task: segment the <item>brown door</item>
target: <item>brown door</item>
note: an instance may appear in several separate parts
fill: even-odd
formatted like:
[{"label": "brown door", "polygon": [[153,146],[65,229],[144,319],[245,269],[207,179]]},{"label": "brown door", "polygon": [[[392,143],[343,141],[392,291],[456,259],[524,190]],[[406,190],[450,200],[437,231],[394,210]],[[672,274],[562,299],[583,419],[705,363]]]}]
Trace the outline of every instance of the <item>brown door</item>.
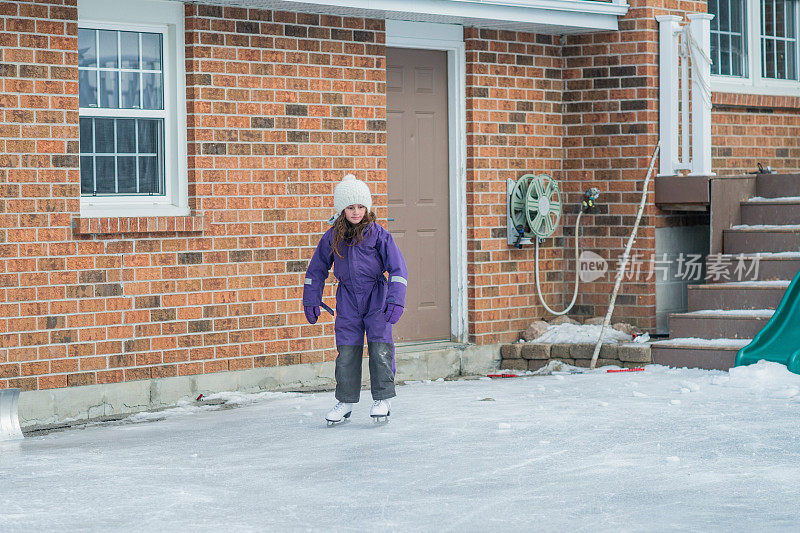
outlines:
[{"label": "brown door", "polygon": [[394,329],[395,342],[450,339],[450,285],[448,171],[447,58],[444,51],[387,48],[388,148],[388,227],[405,257],[410,272],[405,313]]}]

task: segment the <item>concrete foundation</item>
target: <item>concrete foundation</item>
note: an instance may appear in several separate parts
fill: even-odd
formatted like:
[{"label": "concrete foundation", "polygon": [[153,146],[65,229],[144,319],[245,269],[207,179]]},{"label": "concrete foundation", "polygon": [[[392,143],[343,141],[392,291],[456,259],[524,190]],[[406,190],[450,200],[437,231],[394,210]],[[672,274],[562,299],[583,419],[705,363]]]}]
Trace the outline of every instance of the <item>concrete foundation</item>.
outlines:
[{"label": "concrete foundation", "polygon": [[[19,419],[23,430],[29,431],[44,426],[109,417],[168,407],[183,401],[191,401],[201,394],[208,395],[225,391],[252,392],[298,390],[325,390],[334,388],[334,361],[197,375],[173,377],[109,384],[21,392],[19,403]],[[441,342],[399,346],[396,350],[397,382],[485,374],[500,368],[500,345],[479,346]],[[364,358],[362,372],[363,384],[369,384],[368,360]]]}]

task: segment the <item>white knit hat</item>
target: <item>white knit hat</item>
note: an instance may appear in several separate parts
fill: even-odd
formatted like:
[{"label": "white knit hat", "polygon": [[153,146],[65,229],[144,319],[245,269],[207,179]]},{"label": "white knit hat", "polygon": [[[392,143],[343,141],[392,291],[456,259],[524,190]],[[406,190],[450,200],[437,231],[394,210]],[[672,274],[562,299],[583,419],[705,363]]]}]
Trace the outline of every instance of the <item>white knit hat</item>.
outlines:
[{"label": "white knit hat", "polygon": [[359,204],[367,207],[367,212],[371,212],[372,202],[371,193],[365,182],[358,180],[353,174],[348,174],[343,177],[341,182],[337,184],[334,190],[334,207],[336,212],[336,216],[340,215],[343,210],[350,205]]}]

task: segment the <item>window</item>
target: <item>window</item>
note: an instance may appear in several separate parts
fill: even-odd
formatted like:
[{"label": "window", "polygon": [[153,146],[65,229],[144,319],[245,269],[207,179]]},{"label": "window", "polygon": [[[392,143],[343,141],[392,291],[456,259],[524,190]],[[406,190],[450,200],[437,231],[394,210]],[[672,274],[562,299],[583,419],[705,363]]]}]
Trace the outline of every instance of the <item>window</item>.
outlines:
[{"label": "window", "polygon": [[[118,118],[91,116],[91,109],[83,112],[80,123],[81,193],[87,196],[129,194],[164,195],[164,117],[162,42],[162,34],[81,28],[78,35],[79,73],[79,104],[81,108],[112,110]],[[149,118],[141,118],[132,110],[154,111]]]},{"label": "window", "polygon": [[151,0],[135,0],[123,2],[104,2],[100,0],[80,0],[78,32],[81,210],[81,216],[147,216],[188,214],[185,146],[186,142],[183,79],[183,15],[180,3]]},{"label": "window", "polygon": [[711,44],[712,74],[731,76],[747,76],[745,18],[745,0],[709,0],[708,8],[710,13],[717,13],[711,21]]},{"label": "window", "polygon": [[798,74],[800,59],[797,30],[800,16],[798,5],[799,0],[709,0],[708,13],[715,15],[711,22],[712,85],[714,90],[760,94],[797,95],[800,90],[800,78]]},{"label": "window", "polygon": [[797,44],[796,21],[796,0],[761,0],[762,46],[762,78],[797,80]]}]

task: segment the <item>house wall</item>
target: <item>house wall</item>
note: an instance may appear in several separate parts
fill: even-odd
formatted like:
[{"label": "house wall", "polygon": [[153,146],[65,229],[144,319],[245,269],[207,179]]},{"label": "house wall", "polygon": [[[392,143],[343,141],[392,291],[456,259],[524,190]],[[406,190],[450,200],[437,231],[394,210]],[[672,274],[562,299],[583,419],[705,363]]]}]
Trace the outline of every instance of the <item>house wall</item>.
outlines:
[{"label": "house wall", "polygon": [[3,108],[0,126],[0,326],[0,387],[20,387],[26,390],[105,383],[330,360],[335,357],[332,320],[325,315],[315,327],[305,323],[300,303],[302,279],[307,263],[331,213],[333,184],[348,170],[371,183],[378,216],[386,219],[386,153],[384,21],[186,5],[186,54],[189,192],[191,206],[199,216],[150,219],[79,219],[77,20],[76,0],[43,5],[26,2],[1,3]]},{"label": "house wall", "polygon": [[[193,207],[204,214],[206,226],[202,238],[181,243],[177,263],[187,256],[180,274],[195,281],[195,291],[177,300],[191,329],[179,342],[185,360],[205,359],[186,370],[194,373],[267,365],[317,362],[335,359],[332,318],[325,314],[315,326],[306,323],[300,302],[304,272],[332,212],[332,188],[347,171],[370,183],[377,217],[386,218],[386,157],[385,37],[383,21],[281,12],[187,5],[187,104],[188,110],[190,191]],[[325,295],[333,294],[330,282]]]},{"label": "house wall", "polygon": [[[325,314],[314,327],[305,322],[300,302],[303,273],[331,212],[333,186],[347,170],[370,182],[378,217],[386,218],[386,130],[384,21],[187,4],[185,8],[189,197],[194,216],[151,219],[80,219],[78,157],[77,0],[52,0],[46,4],[19,0],[0,3],[0,324],[0,388],[46,389],[334,360],[333,320]],[[574,276],[572,229],[583,190],[595,186],[601,190],[598,212],[582,219],[581,246],[610,260],[610,272],[598,281],[582,284],[574,317],[605,314],[616,265],[633,223],[648,162],[658,137],[657,30],[654,6],[635,1],[617,31],[563,37],[466,28],[467,216],[469,339],[479,344],[514,341],[531,320],[548,317],[535,294],[533,245],[519,250],[505,244],[506,179],[544,171],[561,181],[565,210],[559,230],[541,245],[543,291],[550,306],[561,309],[571,299]],[[766,114],[772,103],[716,99],[714,113],[715,169],[751,169],[749,139],[756,137],[765,163],[779,169],[797,169],[798,105],[793,99]],[[642,278],[624,282],[614,319],[655,328],[655,282]],[[633,253],[644,259],[655,251],[655,228],[692,222],[656,210],[651,193]],[[705,7],[686,3],[679,12]]]},{"label": "house wall", "polygon": [[[536,295],[534,275],[534,249],[532,244],[520,249],[508,246],[506,235],[506,179],[516,180],[525,173],[547,173],[559,180],[563,179],[562,68],[561,49],[558,36],[466,28],[465,33],[466,58],[467,138],[467,225],[470,341],[480,343],[515,341],[530,322],[546,315]],[[542,289],[550,307],[562,307],[563,296],[556,285],[562,278],[563,226],[543,243],[541,262]]]},{"label": "house wall", "polygon": [[[706,2],[661,2],[649,0],[634,0],[626,17],[620,20],[618,32],[568,36],[563,50],[565,89],[564,187],[573,191],[571,198],[577,198],[581,191],[591,186],[600,187],[599,214],[587,220],[581,244],[615,264],[622,252],[633,222],[648,161],[658,139],[658,26],[655,16],[662,14],[684,15],[706,12]],[[754,170],[758,161],[778,171],[796,171],[800,166],[800,98],[716,93],[712,96],[712,170],[718,175],[735,175]],[[614,317],[652,330],[655,326],[655,277],[641,276],[641,283],[625,277]],[[655,251],[655,228],[661,228],[707,224],[707,216],[666,212],[655,207],[652,186],[632,254],[648,260]],[[614,276],[584,286],[574,313],[586,316],[604,315]],[[652,267],[640,262],[641,269],[648,271]]]},{"label": "house wall", "polygon": [[[564,144],[564,175],[568,201],[573,204],[580,202],[583,191],[595,186],[601,191],[596,214],[582,217],[580,247],[598,254],[608,261],[610,271],[600,280],[582,285],[573,315],[588,317],[604,315],[614,286],[616,270],[634,223],[649,162],[658,140],[658,29],[651,3],[644,1],[632,1],[629,13],[619,21],[619,31],[567,36],[563,50],[565,87],[564,98],[564,122],[566,129]],[[655,326],[655,283],[645,275],[635,275],[635,266],[623,283],[615,304],[614,321],[626,321],[651,330]],[[631,262],[646,270],[648,261],[655,249],[655,230],[660,215],[653,204],[654,192],[651,184],[646,207],[631,254]],[[575,218],[573,214],[566,223],[571,236]],[[569,261],[567,270],[574,268],[574,261]]]},{"label": "house wall", "polygon": [[98,368],[108,368],[108,358],[97,354],[109,349],[108,335],[96,336],[94,317],[103,299],[94,297],[107,293],[111,279],[100,281],[93,274],[109,266],[103,245],[72,239],[71,220],[79,211],[78,143],[77,8],[74,0],[44,4],[29,2],[3,2],[0,6],[0,180],[0,387],[46,388],[83,383],[90,374],[93,380]]},{"label": "house wall", "polygon": [[[385,24],[381,21],[188,4],[186,8],[186,68],[190,217],[81,219],[79,208],[77,62],[77,12],[75,0],[66,0],[65,5],[39,5],[25,1],[4,3],[2,68],[5,93],[2,119],[3,179],[0,386],[31,390],[177,376],[332,360],[335,356],[332,320],[325,314],[314,327],[305,323],[300,304],[303,272],[331,211],[333,186],[347,170],[370,182],[379,219],[386,216]],[[532,249],[510,251],[505,243],[505,179],[528,169],[559,173],[561,162],[559,44],[550,37],[468,30],[469,202],[470,339],[481,344],[511,340],[538,314],[533,292]],[[552,296],[560,250],[546,242],[545,291]]]},{"label": "house wall", "polygon": [[800,97],[768,96],[722,93],[714,93],[712,97],[712,170],[718,175],[738,175],[756,170],[758,161],[778,172],[796,172],[800,167]]}]

